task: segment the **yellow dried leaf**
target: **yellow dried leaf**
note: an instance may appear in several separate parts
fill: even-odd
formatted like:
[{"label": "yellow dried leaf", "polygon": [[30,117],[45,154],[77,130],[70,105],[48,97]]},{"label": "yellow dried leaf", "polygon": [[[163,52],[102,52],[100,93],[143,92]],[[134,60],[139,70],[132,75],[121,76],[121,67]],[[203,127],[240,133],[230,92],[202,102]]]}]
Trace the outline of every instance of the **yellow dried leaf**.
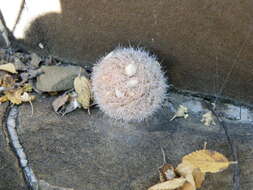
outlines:
[{"label": "yellow dried leaf", "polygon": [[148,190],[173,190],[178,188],[182,186],[183,186],[186,181],[186,179],[182,177],[178,178],[175,178],[171,180],[157,184],[149,188]]},{"label": "yellow dried leaf", "polygon": [[183,157],[182,162],[185,163],[190,163],[194,168],[198,168],[200,169],[202,173],[210,172],[211,173],[215,173],[220,172],[224,170],[231,164],[237,163],[235,162],[231,162],[223,155],[222,154],[215,151],[207,150],[200,150],[195,152],[194,152]]},{"label": "yellow dried leaf", "polygon": [[[182,177],[183,177],[187,180],[186,181],[190,183],[193,189],[194,190],[196,189],[195,180],[194,182],[193,172],[194,168],[191,164],[187,163],[182,163],[178,165],[175,171]],[[189,186],[190,185],[186,186],[189,187]]]},{"label": "yellow dried leaf", "polygon": [[1,96],[0,99],[0,103],[2,103],[8,101],[8,98],[4,95],[5,96]]},{"label": "yellow dried leaf", "polygon": [[6,64],[0,65],[0,70],[1,70],[15,74],[16,73],[18,72],[16,70],[14,64],[10,63],[8,63]]},{"label": "yellow dried leaf", "polygon": [[74,88],[78,95],[77,100],[82,106],[85,109],[89,109],[91,100],[91,84],[89,80],[85,77],[83,76],[79,76],[75,78],[74,83]]},{"label": "yellow dried leaf", "polygon": [[25,92],[31,92],[33,88],[31,84],[27,83],[25,85],[24,83],[23,90]]},{"label": "yellow dried leaf", "polygon": [[183,186],[177,189],[178,190],[196,190],[196,188],[192,186],[194,185],[190,184],[192,183],[186,182]]},{"label": "yellow dried leaf", "polygon": [[22,88],[18,88],[20,89],[10,90],[5,92],[5,94],[9,101],[10,101],[14,104],[21,104],[22,102],[21,96],[23,92],[23,89]]}]

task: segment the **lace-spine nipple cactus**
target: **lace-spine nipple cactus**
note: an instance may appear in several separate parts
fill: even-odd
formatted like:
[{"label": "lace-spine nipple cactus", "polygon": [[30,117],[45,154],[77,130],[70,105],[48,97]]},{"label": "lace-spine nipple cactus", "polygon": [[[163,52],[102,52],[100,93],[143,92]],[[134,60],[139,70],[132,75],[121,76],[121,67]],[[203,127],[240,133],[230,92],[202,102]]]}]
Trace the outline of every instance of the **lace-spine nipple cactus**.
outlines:
[{"label": "lace-spine nipple cactus", "polygon": [[165,98],[166,94],[166,80],[160,66],[155,56],[151,55],[142,49],[129,48],[118,48],[114,50],[106,56],[99,60],[98,63],[94,66],[92,76],[92,88],[95,100],[101,110],[112,118],[125,120],[127,121],[134,120],[140,121],[152,115],[159,109]]}]

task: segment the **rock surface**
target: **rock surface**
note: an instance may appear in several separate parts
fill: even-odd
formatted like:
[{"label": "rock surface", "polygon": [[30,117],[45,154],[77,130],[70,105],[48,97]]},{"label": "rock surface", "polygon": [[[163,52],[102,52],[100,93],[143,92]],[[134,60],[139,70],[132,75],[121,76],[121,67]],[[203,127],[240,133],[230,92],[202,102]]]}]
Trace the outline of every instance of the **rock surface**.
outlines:
[{"label": "rock surface", "polygon": [[4,116],[6,112],[7,103],[0,105],[0,133],[0,190],[27,190],[25,183],[23,179],[21,170],[18,165],[16,158],[8,145],[8,143],[6,139],[6,135],[3,123],[4,121]]},{"label": "rock surface", "polygon": [[80,74],[80,73],[85,75],[88,76],[88,75],[84,69],[78,66],[66,65],[68,66],[42,66],[40,70],[44,73],[37,77],[36,86],[37,89],[44,92],[49,92],[62,91],[70,89],[74,87],[73,84],[74,78]]},{"label": "rock surface", "polygon": [[[217,125],[208,127],[204,126],[200,121],[203,113],[209,110],[207,104],[200,99],[176,94],[171,94],[167,103],[163,106],[162,110],[151,118],[141,123],[116,121],[109,118],[97,109],[91,109],[91,116],[83,110],[79,110],[62,117],[54,113],[51,106],[53,98],[41,97],[34,102],[34,116],[30,115],[30,107],[27,103],[20,108],[18,133],[33,169],[38,178],[47,182],[52,185],[80,190],[108,189],[113,190],[145,190],[151,185],[158,181],[157,169],[163,162],[161,147],[163,147],[168,158],[168,162],[176,166],[184,155],[202,148],[206,141],[208,148],[222,153],[232,160],[238,160],[239,164],[231,166],[222,173],[208,175],[202,189],[209,190],[239,190],[238,185],[243,190],[253,189],[253,169],[252,165],[253,151],[252,147],[253,139],[253,127],[250,119],[244,122],[232,120],[223,113],[223,122],[216,121]],[[169,121],[180,104],[188,106],[190,117],[186,119],[177,119]],[[224,106],[219,106],[223,108],[217,111],[221,116],[224,111]],[[253,116],[252,110],[248,110],[248,115]]]}]

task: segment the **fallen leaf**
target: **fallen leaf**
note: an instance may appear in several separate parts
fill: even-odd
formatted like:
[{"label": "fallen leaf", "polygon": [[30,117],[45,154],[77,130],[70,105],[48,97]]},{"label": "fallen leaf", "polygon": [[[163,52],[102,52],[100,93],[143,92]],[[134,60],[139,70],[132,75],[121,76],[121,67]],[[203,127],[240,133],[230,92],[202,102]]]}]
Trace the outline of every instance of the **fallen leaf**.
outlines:
[{"label": "fallen leaf", "polygon": [[196,188],[200,188],[201,187],[203,182],[204,182],[205,178],[205,173],[202,173],[200,169],[199,168],[195,168],[193,171],[192,175],[193,175],[196,187]]},{"label": "fallen leaf", "polygon": [[0,98],[0,103],[2,103],[8,101],[8,99],[6,95],[2,96]]},{"label": "fallen leaf", "polygon": [[214,118],[214,117],[211,111],[208,112],[204,114],[203,115],[201,121],[202,122],[203,122],[205,126],[209,126],[208,127],[212,125],[216,125]]},{"label": "fallen leaf", "polygon": [[[194,168],[191,164],[187,163],[182,163],[178,165],[175,171],[181,176],[185,178],[187,182],[191,184],[193,190],[197,189],[196,188],[195,181],[194,182],[193,172]],[[189,185],[186,187],[189,188]]]},{"label": "fallen leaf", "polygon": [[76,109],[81,107],[80,103],[77,100],[77,94],[74,92],[70,94],[69,102],[64,106],[63,105],[63,109],[61,109],[60,114],[62,114],[63,117],[64,115],[73,111],[76,110]]},{"label": "fallen leaf", "polygon": [[161,167],[159,169],[160,182],[162,182],[170,180],[176,177],[175,170],[174,172],[174,167],[172,165],[165,163],[167,164],[165,164]]},{"label": "fallen leaf", "polygon": [[184,117],[185,120],[189,115],[188,114],[188,108],[182,105],[180,105],[175,114],[170,120],[171,121],[178,117]]},{"label": "fallen leaf", "polygon": [[62,95],[58,97],[53,101],[52,105],[55,112],[58,113],[59,109],[64,105],[66,104],[69,99],[69,95],[67,94],[63,94],[65,95]]},{"label": "fallen leaf", "polygon": [[2,77],[1,76],[0,83],[1,88],[2,87],[9,88],[14,87],[15,83],[15,80],[11,75],[7,74],[5,75]]},{"label": "fallen leaf", "polygon": [[30,102],[34,100],[35,98],[35,96],[31,95],[26,92],[24,92],[20,97],[22,102]]},{"label": "fallen leaf", "polygon": [[35,96],[32,96],[27,93],[28,92],[32,90],[32,88],[30,84],[26,84],[22,87],[9,89],[10,90],[5,90],[4,93],[5,96],[11,103],[16,104],[21,104],[23,102],[30,102],[35,99]]},{"label": "fallen leaf", "polygon": [[25,92],[31,92],[33,88],[31,84],[27,83],[25,85],[24,83],[23,90]]},{"label": "fallen leaf", "polygon": [[200,150],[195,152],[194,152],[187,155],[182,158],[182,162],[185,163],[190,163],[195,168],[199,168],[202,173],[210,172],[211,173],[215,173],[220,172],[226,169],[230,164],[234,164],[238,162],[231,162],[223,155],[222,154],[215,151],[207,150]]},{"label": "fallen leaf", "polygon": [[182,177],[178,178],[175,178],[171,180],[157,184],[149,188],[148,190],[173,190],[178,188],[182,186],[183,186],[186,181],[186,179]]},{"label": "fallen leaf", "polygon": [[77,94],[78,95],[77,100],[82,106],[85,109],[89,109],[91,100],[91,85],[89,80],[84,76],[79,76],[75,78],[74,83],[74,88]]},{"label": "fallen leaf", "polygon": [[10,63],[8,63],[6,64],[0,65],[0,70],[1,70],[15,74],[16,73],[18,72],[16,70],[14,64]]},{"label": "fallen leaf", "polygon": [[191,183],[187,182],[186,183],[185,182],[183,186],[178,188],[177,190],[196,190],[196,189]]}]

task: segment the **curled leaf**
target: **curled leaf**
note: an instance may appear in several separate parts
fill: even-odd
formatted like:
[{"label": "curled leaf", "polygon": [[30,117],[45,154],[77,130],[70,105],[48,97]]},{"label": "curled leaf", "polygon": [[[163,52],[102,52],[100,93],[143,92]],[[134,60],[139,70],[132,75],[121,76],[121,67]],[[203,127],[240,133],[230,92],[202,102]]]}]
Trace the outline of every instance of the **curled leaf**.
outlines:
[{"label": "curled leaf", "polygon": [[189,115],[188,114],[188,108],[182,105],[181,104],[175,114],[170,120],[171,121],[178,117],[184,117],[185,120]]},{"label": "curled leaf", "polygon": [[16,73],[18,72],[16,70],[14,64],[10,63],[8,63],[6,64],[0,65],[0,70],[15,74]]},{"label": "curled leaf", "polygon": [[196,189],[195,180],[194,182],[193,172],[194,168],[191,164],[187,163],[182,163],[178,165],[176,169],[176,172],[181,176],[185,178],[187,182],[191,184],[191,185],[192,186],[188,185],[187,186],[189,189],[190,187],[194,190]]},{"label": "curled leaf", "polygon": [[55,112],[57,113],[61,107],[67,103],[69,99],[69,95],[68,94],[64,94],[64,95],[58,97],[53,101],[52,105]]},{"label": "curled leaf", "polygon": [[210,111],[206,113],[202,116],[201,122],[203,122],[205,126],[209,126],[208,127],[212,125],[216,125],[214,118],[214,117],[211,111]]},{"label": "curled leaf", "polygon": [[195,152],[194,152],[183,157],[182,162],[185,163],[189,163],[195,168],[199,168],[202,173],[210,172],[211,173],[215,173],[220,172],[226,169],[230,164],[234,164],[238,162],[231,162],[223,155],[222,154],[215,151],[207,150],[200,150]]}]

